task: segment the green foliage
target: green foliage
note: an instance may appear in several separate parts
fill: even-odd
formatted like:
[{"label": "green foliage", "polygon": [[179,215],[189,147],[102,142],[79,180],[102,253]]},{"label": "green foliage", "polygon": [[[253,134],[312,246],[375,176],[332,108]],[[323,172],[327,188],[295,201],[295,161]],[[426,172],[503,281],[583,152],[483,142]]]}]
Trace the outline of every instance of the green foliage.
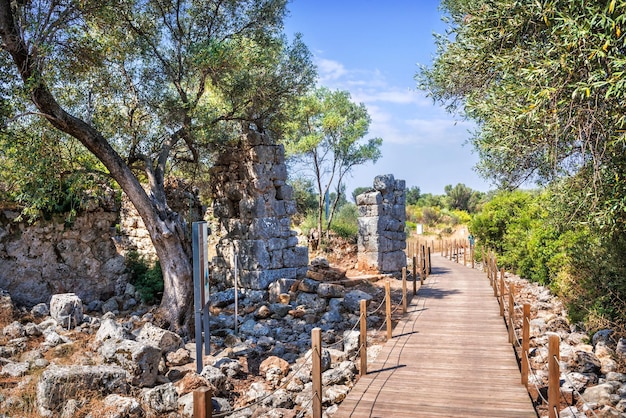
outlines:
[{"label": "green foliage", "polygon": [[312,213],[317,209],[318,199],[314,189],[313,183],[308,179],[300,177],[299,178],[291,179],[289,182],[293,189],[293,195],[296,205],[299,220],[300,220]]},{"label": "green foliage", "polygon": [[301,98],[293,113],[293,119],[285,125],[285,147],[290,158],[302,164],[311,170],[311,176],[314,180],[318,196],[318,233],[321,241],[322,231],[322,219],[324,202],[322,198],[335,184],[335,193],[326,227],[327,230],[331,228],[335,212],[339,207],[340,200],[344,193],[345,187],[343,183],[345,176],[356,166],[370,162],[376,162],[381,156],[380,148],[382,144],[382,138],[373,138],[363,141],[368,132],[371,119],[364,104],[353,103],[348,91],[332,91],[324,87],[315,89]]},{"label": "green foliage", "polygon": [[416,205],[418,202],[420,198],[421,194],[420,188],[416,186],[412,186],[412,187],[406,189],[406,205]]},{"label": "green foliage", "polygon": [[358,232],[358,211],[356,205],[349,203],[345,203],[339,210],[331,226],[331,230],[341,237],[356,243],[357,240]]},{"label": "green foliage", "polygon": [[126,265],[130,275],[130,283],[134,285],[136,289],[140,294],[143,302],[149,304],[159,303],[164,289],[163,276],[159,261],[152,265],[139,255],[137,251],[129,251],[126,256]]},{"label": "green foliage", "polygon": [[351,194],[353,203],[357,204],[356,203],[356,200],[357,196],[366,192],[369,190],[371,190],[371,187],[356,187]]},{"label": "green foliage", "polygon": [[445,199],[446,208],[463,211],[470,213],[474,213],[483,198],[484,194],[474,190],[459,182],[456,186],[448,185],[445,186],[444,190],[446,194]]}]

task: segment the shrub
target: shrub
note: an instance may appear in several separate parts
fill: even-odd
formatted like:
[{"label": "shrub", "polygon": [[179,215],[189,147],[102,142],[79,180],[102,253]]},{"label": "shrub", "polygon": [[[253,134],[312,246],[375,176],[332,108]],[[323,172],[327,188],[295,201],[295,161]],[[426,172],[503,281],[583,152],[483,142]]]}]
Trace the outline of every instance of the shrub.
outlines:
[{"label": "shrub", "polygon": [[126,256],[126,265],[131,277],[130,282],[134,285],[141,296],[142,301],[149,304],[159,303],[164,287],[163,276],[160,264],[158,261],[152,265],[145,260],[145,258],[141,257],[137,251],[129,251]]}]

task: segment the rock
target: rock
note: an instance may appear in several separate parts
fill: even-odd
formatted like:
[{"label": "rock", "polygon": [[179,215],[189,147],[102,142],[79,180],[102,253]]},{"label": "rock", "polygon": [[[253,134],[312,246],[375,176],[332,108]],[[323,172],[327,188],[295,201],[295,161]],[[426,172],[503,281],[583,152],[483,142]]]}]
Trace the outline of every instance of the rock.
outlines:
[{"label": "rock", "polygon": [[11,339],[19,338],[25,336],[26,332],[23,325],[19,321],[15,321],[7,325],[2,330],[3,335]]},{"label": "rock", "polygon": [[287,279],[283,278],[277,280],[270,284],[268,288],[269,294],[269,299],[270,303],[274,303],[278,302],[281,294],[286,294],[288,295],[290,291],[292,286],[296,283],[296,279]]},{"label": "rock", "polygon": [[281,358],[274,356],[270,356],[261,363],[259,367],[259,371],[261,375],[265,375],[269,369],[273,368],[277,368],[281,372],[282,376],[287,375],[290,366],[288,362]]},{"label": "rock", "polygon": [[319,297],[317,294],[302,293],[298,295],[298,296],[296,301],[297,305],[302,305],[308,310],[315,313],[320,313],[325,311],[327,304],[325,299]]},{"label": "rock", "polygon": [[168,412],[176,411],[178,406],[178,394],[175,387],[172,383],[162,384],[151,389],[145,389],[142,395],[142,399],[145,404],[148,405],[150,410],[160,414]]},{"label": "rock", "polygon": [[167,353],[166,358],[168,363],[172,366],[181,366],[190,362],[191,362],[190,352],[184,348],[179,348],[178,350]]},{"label": "rock", "polygon": [[575,406],[569,406],[559,411],[559,418],[585,418],[588,416],[583,412],[579,411]]},{"label": "rock", "polygon": [[289,392],[284,389],[277,389],[271,397],[271,407],[277,409],[292,409],[294,405],[293,400]]},{"label": "rock", "polygon": [[2,320],[12,320],[14,313],[14,308],[12,299],[10,295],[6,290],[0,289],[0,312],[2,312]]},{"label": "rock", "polygon": [[[235,302],[235,290],[232,288],[224,291],[216,292],[210,295],[210,305],[219,308],[223,308]],[[240,296],[244,296],[241,294],[240,292]]]},{"label": "rock", "polygon": [[30,368],[28,362],[9,362],[2,367],[0,373],[0,377],[20,377],[26,375]]},{"label": "rock", "polygon": [[318,288],[317,295],[321,297],[326,299],[333,298],[340,298],[344,297],[345,289],[342,285],[337,284],[325,283],[321,283]]},{"label": "rock", "polygon": [[252,335],[258,337],[271,335],[271,328],[264,324],[259,322],[257,322],[251,319],[244,322],[241,326],[240,331],[245,334]]},{"label": "rock", "polygon": [[66,337],[62,336],[55,331],[51,328],[46,328],[43,332],[45,339],[44,344],[49,347],[54,347],[71,342]]},{"label": "rock", "polygon": [[574,371],[585,374],[591,373],[598,374],[601,368],[601,362],[595,354],[583,351],[577,351],[574,358],[570,359],[570,368]]},{"label": "rock", "polygon": [[344,351],[348,357],[352,357],[356,354],[359,349],[360,343],[360,331],[344,331],[343,335]]},{"label": "rock", "polygon": [[198,374],[194,372],[190,372],[185,374],[182,379],[175,383],[176,390],[179,396],[182,396],[195,390],[201,387],[211,387],[211,385],[207,379]]},{"label": "rock", "polygon": [[[103,400],[103,404],[106,409],[105,418],[142,418],[145,416],[145,412],[138,401],[134,398],[122,396],[115,394],[110,394]],[[100,418],[103,416],[98,413],[91,413],[85,418]]]},{"label": "rock", "polygon": [[247,393],[247,398],[249,403],[255,402],[264,397],[269,393],[266,389],[264,382],[253,382],[250,386]]},{"label": "rock", "polygon": [[343,385],[336,385],[323,389],[323,404],[331,404],[333,405],[341,403],[346,397],[350,390],[349,386]]},{"label": "rock", "polygon": [[178,350],[178,349],[183,347],[183,342],[181,337],[177,334],[168,330],[165,330],[150,323],[145,323],[137,335],[137,341],[154,346],[159,348],[163,354]]},{"label": "rock", "polygon": [[124,340],[120,342],[112,341],[108,341],[98,350],[108,363],[114,363],[122,367],[128,372],[130,383],[134,386],[149,387],[155,384],[159,369],[159,363],[161,359],[161,352],[157,347],[130,340]]},{"label": "rock", "polygon": [[318,256],[311,260],[310,265],[315,268],[321,268],[326,269],[330,267],[330,265],[327,259],[323,257]]},{"label": "rock", "polygon": [[595,346],[601,341],[605,343],[605,344],[609,346],[613,346],[615,344],[612,338],[611,337],[614,331],[609,329],[604,329],[606,330],[601,330],[595,333],[592,338],[592,345]]},{"label": "rock", "polygon": [[216,395],[224,393],[227,393],[228,389],[227,384],[227,377],[220,369],[213,366],[207,365],[203,369],[200,375],[208,381],[215,389]]},{"label": "rock", "polygon": [[356,313],[360,311],[360,300],[366,300],[368,305],[373,298],[371,295],[363,291],[356,289],[358,290],[353,290],[345,294],[343,303],[346,309],[351,312]]},{"label": "rock", "polygon": [[227,358],[222,358],[213,365],[218,368],[228,377],[233,378],[241,373],[243,369],[243,367],[239,361],[233,359]]},{"label": "rock", "polygon": [[626,360],[626,338],[620,338],[616,348],[616,353],[622,360]]},{"label": "rock", "polygon": [[261,305],[257,310],[254,315],[256,319],[264,319],[268,318],[273,314],[267,305]]},{"label": "rock", "polygon": [[67,399],[76,398],[88,399],[93,397],[115,393],[128,394],[127,373],[122,368],[115,366],[61,366],[51,365],[42,373],[37,386],[37,404],[40,409],[40,413],[45,416],[50,415],[50,411],[58,411]]},{"label": "rock", "polygon": [[122,341],[122,340],[134,338],[127,330],[117,323],[114,319],[106,318],[102,322],[96,334],[95,339],[96,344],[102,343],[110,340],[113,341]]},{"label": "rock", "polygon": [[328,370],[322,373],[322,382],[323,386],[337,385],[349,383],[351,384],[354,381],[357,371],[356,367],[354,363],[350,361],[344,361],[335,367]]},{"label": "rock", "polygon": [[74,328],[75,327],[82,323],[83,315],[82,301],[75,293],[66,293],[64,294],[58,294],[52,295],[50,302],[50,316],[54,319],[62,326],[68,329]]},{"label": "rock", "polygon": [[47,304],[45,303],[39,303],[34,306],[31,310],[31,314],[36,318],[41,318],[49,315],[50,313],[50,309],[49,309]]},{"label": "rock", "polygon": [[606,383],[595,386],[589,387],[584,391],[583,396],[587,403],[596,403],[600,405],[611,405],[610,396],[615,392],[615,388],[612,384]]},{"label": "rock", "polygon": [[119,303],[116,297],[112,297],[106,301],[101,305],[101,309],[102,313],[106,313],[110,312],[115,313],[119,312]]},{"label": "rock", "polygon": [[298,290],[302,292],[311,293],[317,293],[318,288],[320,283],[318,281],[308,278],[306,278],[299,282]]}]

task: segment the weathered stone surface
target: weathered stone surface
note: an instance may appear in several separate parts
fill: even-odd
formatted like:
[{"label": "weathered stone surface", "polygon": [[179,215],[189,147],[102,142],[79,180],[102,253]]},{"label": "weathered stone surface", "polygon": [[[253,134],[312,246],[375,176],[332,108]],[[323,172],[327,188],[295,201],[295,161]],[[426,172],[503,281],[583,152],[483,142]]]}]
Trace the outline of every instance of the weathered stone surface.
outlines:
[{"label": "weathered stone surface", "polygon": [[164,355],[165,354],[177,350],[183,347],[183,342],[181,337],[177,334],[168,330],[165,330],[148,322],[144,324],[137,336],[136,341],[141,342],[158,347]]},{"label": "weathered stone surface", "polygon": [[[303,276],[308,262],[308,248],[298,246],[290,227],[290,216],[296,212],[292,188],[286,184],[287,173],[284,157],[284,146],[275,144],[267,135],[251,131],[231,148],[225,149],[211,169],[211,173],[215,181],[211,182],[213,202],[213,214],[219,218],[221,239],[216,248],[217,252],[215,277],[222,283],[234,281],[232,264],[236,253],[239,257],[238,263],[240,284],[245,288],[258,289],[267,289],[272,282],[282,278],[295,279]],[[233,155],[238,155],[237,159],[233,160]]]},{"label": "weathered stone surface", "polygon": [[120,342],[108,341],[99,350],[100,353],[108,363],[114,363],[122,367],[128,372],[131,384],[135,386],[148,387],[155,384],[159,368],[159,363],[161,359],[161,352],[159,348],[151,345],[129,340],[124,340]]},{"label": "weathered stone surface", "polygon": [[120,341],[131,338],[132,336],[126,329],[119,324],[112,318],[105,318],[102,322],[96,334],[95,343],[97,344],[105,342],[109,340],[116,341]]},{"label": "weathered stone surface", "polygon": [[176,411],[178,406],[178,394],[175,387],[171,382],[166,384],[160,385],[153,388],[144,390],[142,397],[145,404],[148,405],[150,410],[155,412],[158,414],[163,414],[169,412]]},{"label": "weathered stone surface", "polygon": [[83,315],[82,301],[75,293],[65,293],[63,294],[58,294],[52,295],[50,302],[50,314],[52,318],[56,320],[59,324],[68,329],[73,328],[82,323]]},{"label": "weathered stone surface", "polygon": [[[114,394],[110,394],[103,400],[103,404],[106,409],[106,413],[104,416],[107,418],[142,418],[145,416],[145,412],[138,401],[135,399],[130,397]],[[103,416],[98,413],[90,413],[86,418],[100,418]]]},{"label": "weathered stone surface", "polygon": [[326,299],[333,298],[341,298],[345,295],[345,290],[344,286],[338,284],[326,283],[321,283],[318,288],[317,292],[318,296]]},{"label": "weathered stone surface", "polygon": [[100,396],[114,393],[119,394],[128,394],[127,373],[122,368],[115,366],[61,366],[51,365],[42,374],[37,386],[37,404],[42,415],[46,416],[60,408],[67,399],[76,398],[88,399],[93,396]]},{"label": "weathered stone surface", "polygon": [[359,217],[358,222],[359,229],[358,236],[358,266],[363,270],[372,270],[384,273],[399,273],[406,264],[406,256],[403,251],[406,247],[406,235],[404,231],[406,217],[405,208],[405,183],[401,180],[395,180],[393,175],[377,176],[374,180],[374,191],[369,191],[357,197],[357,201]]}]

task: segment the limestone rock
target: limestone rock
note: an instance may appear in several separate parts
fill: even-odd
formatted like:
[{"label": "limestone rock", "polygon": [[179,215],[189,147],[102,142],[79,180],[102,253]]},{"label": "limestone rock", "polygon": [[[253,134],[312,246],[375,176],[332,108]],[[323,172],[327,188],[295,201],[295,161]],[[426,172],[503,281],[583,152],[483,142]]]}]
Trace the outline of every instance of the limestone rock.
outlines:
[{"label": "limestone rock", "polygon": [[180,336],[177,334],[168,330],[165,330],[148,322],[144,324],[137,336],[137,341],[152,345],[157,347],[165,354],[179,349],[183,347],[183,342]]},{"label": "limestone rock", "polygon": [[128,394],[127,373],[122,368],[115,366],[61,366],[51,365],[42,374],[37,386],[37,404],[42,415],[49,415],[49,411],[57,411],[67,399],[82,397],[84,400],[94,396],[106,395],[114,393],[119,394]]},{"label": "limestone rock", "polygon": [[157,347],[139,342],[130,340],[124,340],[120,342],[108,341],[98,350],[108,363],[114,363],[125,369],[129,375],[129,381],[133,386],[148,387],[154,385],[156,381],[159,369],[159,363],[161,359],[161,352]]},{"label": "limestone rock", "polygon": [[160,385],[153,388],[144,390],[142,397],[144,403],[149,406],[149,409],[159,414],[163,414],[169,412],[176,411],[178,406],[178,394],[175,387],[171,382],[166,384]]},{"label": "limestone rock", "polygon": [[52,295],[50,302],[50,314],[52,318],[56,320],[59,324],[68,329],[73,328],[82,323],[83,315],[82,301],[75,293],[66,293],[64,294],[58,294]]}]

